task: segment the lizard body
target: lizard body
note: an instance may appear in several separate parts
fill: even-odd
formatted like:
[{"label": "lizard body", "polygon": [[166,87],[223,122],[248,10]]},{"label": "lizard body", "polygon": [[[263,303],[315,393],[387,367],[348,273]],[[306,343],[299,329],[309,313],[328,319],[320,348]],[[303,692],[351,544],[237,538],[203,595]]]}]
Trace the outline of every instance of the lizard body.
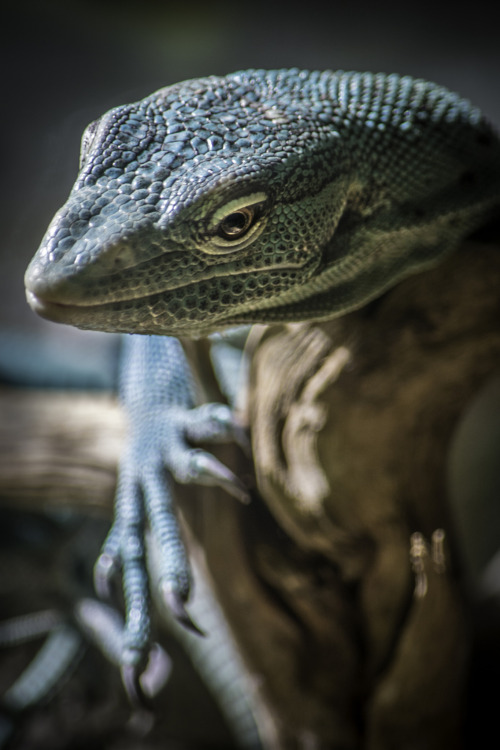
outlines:
[{"label": "lizard body", "polygon": [[177,523],[169,478],[219,484],[242,499],[245,491],[237,479],[208,453],[192,449],[189,443],[200,439],[228,439],[236,434],[229,409],[221,405],[195,407],[195,394],[182,350],[173,336],[199,337],[232,325],[327,319],[360,307],[408,275],[438,263],[468,235],[493,219],[500,202],[500,141],[481,113],[460,97],[433,83],[395,75],[293,71],[253,71],[185,82],[161,90],[135,104],[118,107],[90,125],[83,137],[80,174],[67,202],[56,215],[26,275],[28,299],[34,310],[47,318],[85,328],[153,335],[132,337],[126,342],[122,371],[122,397],[130,416],[131,438],[120,471],[114,523],[97,566],[98,589],[106,593],[111,575],[122,566],[127,615],[122,647],[122,664],[140,667],[149,641],[148,588],[143,531],[148,525],[162,548],[158,577],[164,598],[182,623],[195,628],[184,607],[190,591],[190,572]]}]

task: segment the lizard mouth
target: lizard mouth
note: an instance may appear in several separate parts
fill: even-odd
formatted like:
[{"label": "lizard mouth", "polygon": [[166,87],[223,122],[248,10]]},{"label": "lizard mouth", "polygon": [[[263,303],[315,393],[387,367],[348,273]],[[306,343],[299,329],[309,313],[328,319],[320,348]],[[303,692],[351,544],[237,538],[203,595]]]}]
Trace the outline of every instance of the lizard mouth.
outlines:
[{"label": "lizard mouth", "polygon": [[[43,318],[53,322],[73,326],[85,330],[92,330],[115,333],[131,333],[131,328],[127,316],[122,317],[119,303],[111,303],[88,305],[72,305],[47,301],[28,290],[26,296],[28,303],[33,311]],[[223,321],[219,321],[212,325],[208,322],[195,324],[176,319],[171,316],[166,327],[160,326],[146,313],[142,322],[137,324],[133,332],[152,335],[163,335],[168,329],[168,335],[204,335],[220,328]]]},{"label": "lizard mouth", "polygon": [[42,317],[59,322],[65,317],[64,311],[68,309],[68,305],[48,301],[44,300],[31,291],[27,290],[26,293],[26,298],[29,305],[33,311]]},{"label": "lizard mouth", "polygon": [[27,289],[26,294],[27,301],[32,310],[41,317],[54,322],[75,325],[79,325],[83,318],[85,318],[86,307],[56,302],[48,301],[28,290]]},{"label": "lizard mouth", "polygon": [[[297,287],[297,268],[290,265],[277,271],[274,267],[262,275],[258,284],[251,272],[233,276],[229,273],[208,276],[167,290],[161,289],[152,294],[137,296],[124,293],[106,299],[104,295],[93,298],[68,300],[68,294],[61,294],[61,287],[38,275],[26,275],[26,294],[28,303],[35,313],[52,322],[74,326],[79,328],[121,333],[139,333],[153,335],[202,335],[232,324],[244,314],[258,322],[262,320],[265,311],[273,307]],[[67,291],[63,283],[62,292]]]}]

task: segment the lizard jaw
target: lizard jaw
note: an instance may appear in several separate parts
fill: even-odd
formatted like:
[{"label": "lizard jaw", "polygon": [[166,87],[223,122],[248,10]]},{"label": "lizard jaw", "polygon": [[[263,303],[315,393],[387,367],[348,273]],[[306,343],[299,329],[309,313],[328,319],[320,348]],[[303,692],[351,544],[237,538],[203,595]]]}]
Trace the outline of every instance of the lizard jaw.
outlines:
[{"label": "lizard jaw", "polygon": [[[64,324],[84,328],[94,328],[98,330],[97,326],[92,324],[95,322],[95,313],[94,306],[81,306],[49,301],[44,299],[33,292],[27,290],[26,295],[27,301],[32,310],[41,317],[52,322]],[[110,328],[106,328],[102,330],[110,330]]]},{"label": "lizard jaw", "polygon": [[68,309],[70,306],[64,304],[46,301],[27,289],[26,294],[26,298],[31,309],[41,317],[56,322],[67,322],[68,313]]},{"label": "lizard jaw", "polygon": [[154,325],[154,318],[150,323],[146,320],[144,325],[137,325],[133,330],[128,320],[122,320],[110,311],[108,304],[82,305],[73,305],[48,301],[27,289],[26,296],[28,303],[33,311],[41,317],[52,322],[73,326],[85,330],[96,330],[111,333],[139,333],[151,335],[189,335],[196,338],[224,327],[224,323],[218,321],[212,326],[196,326],[194,330],[192,325],[186,326],[174,320],[170,321],[168,326]]}]

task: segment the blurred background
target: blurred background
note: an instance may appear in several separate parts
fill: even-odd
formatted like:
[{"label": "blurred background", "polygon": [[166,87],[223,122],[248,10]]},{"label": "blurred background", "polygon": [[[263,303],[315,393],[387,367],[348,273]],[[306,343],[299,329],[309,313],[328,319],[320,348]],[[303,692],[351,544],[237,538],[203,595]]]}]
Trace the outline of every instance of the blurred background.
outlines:
[{"label": "blurred background", "polygon": [[156,89],[192,77],[227,73],[248,67],[366,70],[407,74],[436,81],[469,98],[500,127],[500,75],[499,8],[490,0],[444,4],[434,0],[387,2],[315,0],[284,4],[258,0],[228,3],[157,0],[3,0],[0,51],[2,76],[0,132],[1,175],[0,197],[0,379],[18,382],[24,377],[26,347],[18,349],[18,340],[28,341],[28,351],[35,355],[35,380],[43,369],[42,350],[48,353],[47,362],[61,362],[62,381],[73,370],[87,373],[89,385],[108,385],[113,370],[109,355],[115,337],[57,326],[36,318],[25,303],[23,273],[56,210],[63,204],[76,177],[81,134],[86,125],[113,106],[140,99]]}]

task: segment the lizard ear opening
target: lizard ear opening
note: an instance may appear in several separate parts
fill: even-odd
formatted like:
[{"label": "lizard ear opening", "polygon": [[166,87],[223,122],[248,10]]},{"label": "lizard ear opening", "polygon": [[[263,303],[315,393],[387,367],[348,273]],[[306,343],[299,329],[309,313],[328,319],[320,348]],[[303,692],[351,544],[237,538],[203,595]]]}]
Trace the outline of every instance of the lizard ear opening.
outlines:
[{"label": "lizard ear opening", "polygon": [[265,193],[254,193],[231,201],[225,204],[214,213],[209,224],[209,240],[203,249],[208,253],[214,254],[221,253],[226,253],[246,247],[258,237],[264,228],[266,221],[263,209],[267,197]]}]

